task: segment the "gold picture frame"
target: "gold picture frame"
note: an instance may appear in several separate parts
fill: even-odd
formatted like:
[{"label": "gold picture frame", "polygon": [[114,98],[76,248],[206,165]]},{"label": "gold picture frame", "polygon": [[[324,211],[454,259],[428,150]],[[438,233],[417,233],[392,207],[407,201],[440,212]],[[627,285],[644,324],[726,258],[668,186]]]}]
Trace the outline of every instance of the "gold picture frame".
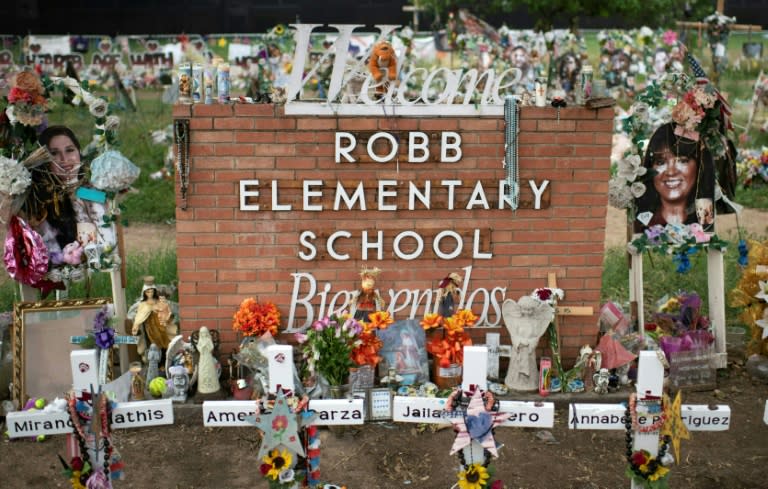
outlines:
[{"label": "gold picture frame", "polygon": [[112,298],[91,298],[85,299],[27,302],[18,302],[14,304],[13,322],[11,333],[13,368],[11,393],[13,401],[22,408],[30,395],[44,398],[49,401],[56,397],[62,397],[71,389],[72,381],[69,353],[80,348],[79,344],[70,344],[70,337],[88,334],[92,330],[94,317],[102,307],[112,303]]}]

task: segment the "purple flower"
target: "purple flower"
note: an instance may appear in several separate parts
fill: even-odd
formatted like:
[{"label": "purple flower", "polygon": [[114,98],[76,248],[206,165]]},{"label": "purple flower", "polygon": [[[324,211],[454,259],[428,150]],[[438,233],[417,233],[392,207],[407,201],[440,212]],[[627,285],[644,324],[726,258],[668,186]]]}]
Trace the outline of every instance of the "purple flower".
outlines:
[{"label": "purple flower", "polygon": [[109,311],[106,305],[102,308],[101,308],[94,318],[93,327],[94,332],[97,332],[106,328],[109,317]]},{"label": "purple flower", "polygon": [[660,225],[655,225],[646,229],[645,233],[648,239],[652,244],[656,245],[661,244],[661,235],[663,234],[664,228]]},{"label": "purple flower", "polygon": [[53,265],[60,265],[64,263],[64,257],[62,253],[57,251],[52,251],[49,256],[50,260]]},{"label": "purple flower", "polygon": [[112,347],[115,342],[114,338],[115,334],[114,329],[110,328],[106,328],[101,330],[94,333],[96,345],[101,349],[107,349]]},{"label": "purple flower", "polygon": [[307,341],[308,337],[306,334],[302,333],[295,333],[294,337],[298,343],[302,344],[303,343]]},{"label": "purple flower", "polygon": [[317,331],[321,331],[327,328],[330,324],[330,317],[327,316],[315,322],[312,325],[312,329],[316,330]]},{"label": "purple flower", "polygon": [[350,337],[358,336],[362,331],[362,326],[355,318],[350,318],[345,321],[343,330],[344,329],[348,331]]}]

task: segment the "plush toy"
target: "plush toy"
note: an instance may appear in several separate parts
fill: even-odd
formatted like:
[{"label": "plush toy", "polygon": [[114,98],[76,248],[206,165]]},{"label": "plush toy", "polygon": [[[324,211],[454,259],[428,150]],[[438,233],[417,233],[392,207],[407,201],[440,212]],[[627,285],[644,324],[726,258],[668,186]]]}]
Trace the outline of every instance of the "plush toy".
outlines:
[{"label": "plush toy", "polygon": [[75,241],[66,245],[63,250],[63,259],[64,263],[75,266],[82,263],[83,247],[79,242]]},{"label": "plush toy", "polygon": [[[369,70],[371,74],[376,82],[381,82],[384,77],[384,72],[386,72],[388,81],[392,81],[396,79],[397,75],[397,61],[394,49],[390,43],[386,41],[379,41],[374,45],[369,62]],[[388,83],[384,83],[377,87],[377,94],[383,94],[387,92]]]}]

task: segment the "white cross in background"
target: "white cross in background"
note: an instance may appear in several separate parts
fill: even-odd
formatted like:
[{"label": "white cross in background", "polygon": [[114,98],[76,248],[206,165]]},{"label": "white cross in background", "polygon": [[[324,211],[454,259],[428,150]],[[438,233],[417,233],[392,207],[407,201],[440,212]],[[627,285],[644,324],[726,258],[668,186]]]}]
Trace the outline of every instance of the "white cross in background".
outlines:
[{"label": "white cross in background", "polygon": [[[71,434],[74,429],[67,411],[17,411],[6,414],[6,422],[9,438],[35,437],[42,435]],[[174,416],[171,399],[128,402],[119,402],[112,412],[112,429],[132,428],[173,424]],[[86,391],[103,389],[103,385],[99,385],[97,373],[98,355],[96,350],[79,350],[71,352],[71,364],[73,380],[73,389],[77,394]],[[93,375],[83,374],[80,366],[84,362],[89,365],[88,372]]]}]

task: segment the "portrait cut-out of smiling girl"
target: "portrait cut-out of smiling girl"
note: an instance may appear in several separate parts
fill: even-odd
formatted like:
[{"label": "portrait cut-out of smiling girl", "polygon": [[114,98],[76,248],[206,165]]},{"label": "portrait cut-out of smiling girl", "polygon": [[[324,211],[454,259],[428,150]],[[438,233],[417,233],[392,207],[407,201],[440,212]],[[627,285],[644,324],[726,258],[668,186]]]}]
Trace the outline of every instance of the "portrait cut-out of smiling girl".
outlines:
[{"label": "portrait cut-out of smiling girl", "polygon": [[648,144],[643,163],[647,171],[643,177],[646,192],[635,200],[637,210],[634,225],[635,232],[641,232],[648,227],[668,224],[687,225],[699,223],[704,231],[714,231],[715,206],[715,173],[712,155],[701,140],[695,141],[675,134],[675,123],[668,123],[659,127],[652,136]]}]

